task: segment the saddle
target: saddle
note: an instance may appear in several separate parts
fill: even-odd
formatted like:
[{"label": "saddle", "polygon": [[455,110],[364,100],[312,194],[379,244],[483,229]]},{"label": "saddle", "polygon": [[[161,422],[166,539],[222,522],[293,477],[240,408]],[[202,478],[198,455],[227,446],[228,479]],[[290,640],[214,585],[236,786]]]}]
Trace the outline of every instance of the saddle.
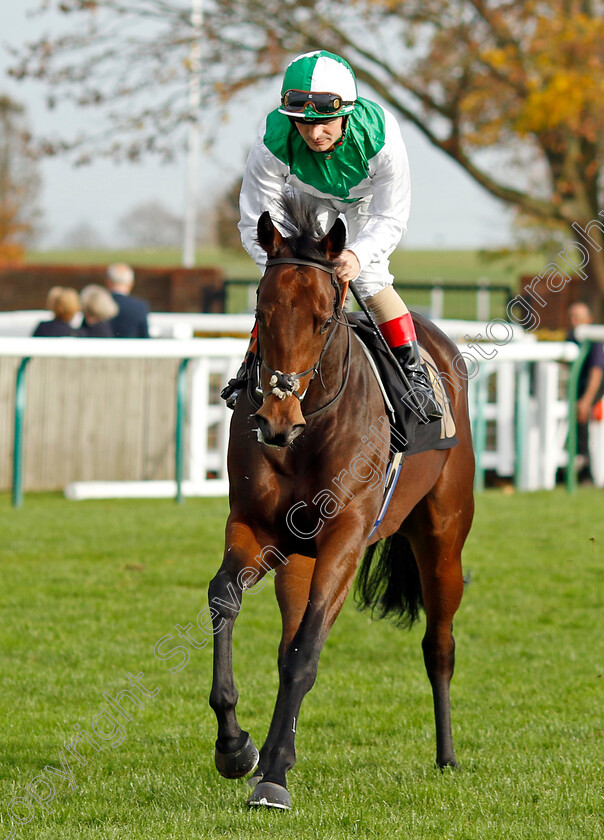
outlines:
[{"label": "saddle", "polygon": [[423,365],[432,383],[437,400],[443,409],[443,417],[427,423],[420,418],[416,408],[413,396],[401,378],[382,342],[375,334],[374,329],[365,314],[361,312],[348,313],[345,316],[353,328],[353,333],[360,342],[373,369],[381,389],[391,425],[391,449],[410,455],[433,449],[449,449],[457,444],[456,429],[446,384],[441,377],[434,361],[426,349],[420,346]]}]

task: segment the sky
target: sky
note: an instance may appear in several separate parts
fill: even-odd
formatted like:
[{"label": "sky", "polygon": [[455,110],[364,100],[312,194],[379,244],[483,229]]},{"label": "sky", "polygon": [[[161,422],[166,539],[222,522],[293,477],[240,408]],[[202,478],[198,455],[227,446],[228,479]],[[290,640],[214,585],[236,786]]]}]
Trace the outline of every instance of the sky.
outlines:
[{"label": "sky", "polygon": [[[91,225],[106,244],[117,243],[118,220],[136,205],[149,201],[159,201],[177,215],[184,216],[185,194],[185,155],[169,166],[151,158],[139,164],[117,164],[99,160],[88,166],[76,168],[64,158],[45,159],[39,163],[43,186],[41,198],[46,234],[41,244],[46,247],[58,246],[70,231],[83,224]],[[412,188],[411,219],[402,246],[410,248],[481,248],[502,246],[511,242],[511,212],[488,194],[441,152],[433,148],[415,127],[401,120],[401,126],[410,161]],[[202,150],[198,187],[201,206],[211,203],[242,174],[247,154],[264,114],[278,103],[280,81],[276,80],[256,95],[249,95],[227,122],[219,122],[214,114],[202,114],[202,126],[213,145]],[[6,73],[11,60],[5,45],[18,46],[36,37],[41,25],[27,17],[27,11],[36,5],[36,0],[2,0],[0,12],[0,92],[8,94],[25,106],[32,131],[55,135],[64,129],[69,135],[87,117],[63,106],[49,112],[44,103],[45,86],[32,82],[15,82]],[[62,18],[57,15],[44,18],[44,29],[55,35],[61,32]],[[371,92],[360,87],[361,95],[372,96]]]}]

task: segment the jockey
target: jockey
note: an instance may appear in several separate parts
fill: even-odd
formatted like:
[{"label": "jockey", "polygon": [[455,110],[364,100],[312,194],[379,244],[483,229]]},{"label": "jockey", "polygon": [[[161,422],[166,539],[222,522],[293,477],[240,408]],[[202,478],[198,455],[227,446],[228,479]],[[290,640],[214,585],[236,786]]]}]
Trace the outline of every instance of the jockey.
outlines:
[{"label": "jockey", "polygon": [[[243,245],[263,272],[267,255],[256,241],[257,220],[266,209],[279,229],[280,201],[283,192],[299,191],[312,196],[324,233],[340,215],[347,225],[347,246],[334,265],[338,282],[354,281],[359,293],[371,311],[387,343],[404,370],[414,392],[428,417],[437,418],[443,415],[421,362],[414,324],[407,307],[393,287],[393,277],[389,270],[389,258],[406,230],[410,204],[410,181],[407,154],[397,121],[391,113],[374,102],[358,97],[354,71],[344,59],[323,49],[298,56],[286,68],[281,91],[281,107],[267,114],[246,163],[240,199],[240,232]],[[231,379],[221,395],[232,408],[246,380],[251,360],[251,351],[235,379]]]}]

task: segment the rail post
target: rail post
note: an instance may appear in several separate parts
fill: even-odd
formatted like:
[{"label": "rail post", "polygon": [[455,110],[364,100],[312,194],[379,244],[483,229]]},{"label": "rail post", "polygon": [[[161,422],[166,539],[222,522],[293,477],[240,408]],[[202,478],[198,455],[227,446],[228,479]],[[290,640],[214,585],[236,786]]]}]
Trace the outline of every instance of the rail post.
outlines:
[{"label": "rail post", "polygon": [[517,490],[525,489],[526,480],[525,476],[526,462],[526,444],[529,421],[530,395],[530,368],[528,362],[519,362],[517,372],[517,378],[515,448],[515,469],[514,476],[515,486]]},{"label": "rail post", "polygon": [[26,372],[30,357],[26,357],[21,360],[16,377],[15,396],[14,435],[13,472],[12,503],[14,507],[21,507],[23,503],[23,450],[24,422],[26,403]]},{"label": "rail post", "polygon": [[577,416],[576,412],[579,375],[584,362],[591,348],[592,340],[586,340],[581,343],[579,354],[572,364],[568,385],[568,460],[566,474],[566,487],[569,494],[576,492],[577,480],[576,458],[577,452]]},{"label": "rail post", "polygon": [[177,376],[177,394],[176,417],[175,446],[175,465],[176,499],[177,503],[182,504],[184,500],[182,488],[184,469],[184,427],[186,416],[186,408],[187,370],[190,359],[185,357],[180,363]]},{"label": "rail post", "polygon": [[476,464],[475,471],[474,488],[476,492],[483,492],[485,485],[485,474],[484,455],[486,450],[487,436],[487,420],[485,414],[485,410],[488,400],[488,381],[490,371],[485,363],[480,367],[474,388],[474,416],[473,429],[474,447]]}]

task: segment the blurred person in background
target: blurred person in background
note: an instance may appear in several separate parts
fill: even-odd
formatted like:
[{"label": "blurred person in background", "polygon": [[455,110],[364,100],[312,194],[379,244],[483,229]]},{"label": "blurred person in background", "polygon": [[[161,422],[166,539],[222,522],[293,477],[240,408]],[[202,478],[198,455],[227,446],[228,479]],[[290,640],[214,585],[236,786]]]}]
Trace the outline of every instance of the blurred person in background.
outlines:
[{"label": "blurred person in background", "polygon": [[63,337],[74,336],[78,333],[71,323],[76,315],[80,312],[80,301],[76,289],[54,286],[48,293],[46,305],[48,310],[54,313],[54,319],[39,323],[33,333],[33,337]]},{"label": "blurred person in background", "polygon": [[149,308],[146,302],[139,298],[130,295],[134,282],[134,270],[129,266],[122,263],[108,265],[106,283],[110,292],[119,309],[118,313],[112,320],[112,327],[115,338],[149,338],[148,321]]},{"label": "blurred person in background", "polygon": [[[589,446],[589,423],[594,405],[601,399],[604,393],[604,349],[601,343],[593,342],[579,374],[577,398],[577,476],[579,483],[590,485],[593,481],[591,469]],[[570,329],[567,335],[567,340],[580,344],[575,334],[575,330],[578,326],[592,323],[592,313],[586,302],[578,301],[570,305],[567,312]]]},{"label": "blurred person in background", "polygon": [[118,313],[118,306],[106,289],[98,285],[88,285],[81,291],[80,298],[82,311],[84,315],[84,319],[78,333],[80,337],[103,338],[111,338],[115,336],[110,322]]}]

